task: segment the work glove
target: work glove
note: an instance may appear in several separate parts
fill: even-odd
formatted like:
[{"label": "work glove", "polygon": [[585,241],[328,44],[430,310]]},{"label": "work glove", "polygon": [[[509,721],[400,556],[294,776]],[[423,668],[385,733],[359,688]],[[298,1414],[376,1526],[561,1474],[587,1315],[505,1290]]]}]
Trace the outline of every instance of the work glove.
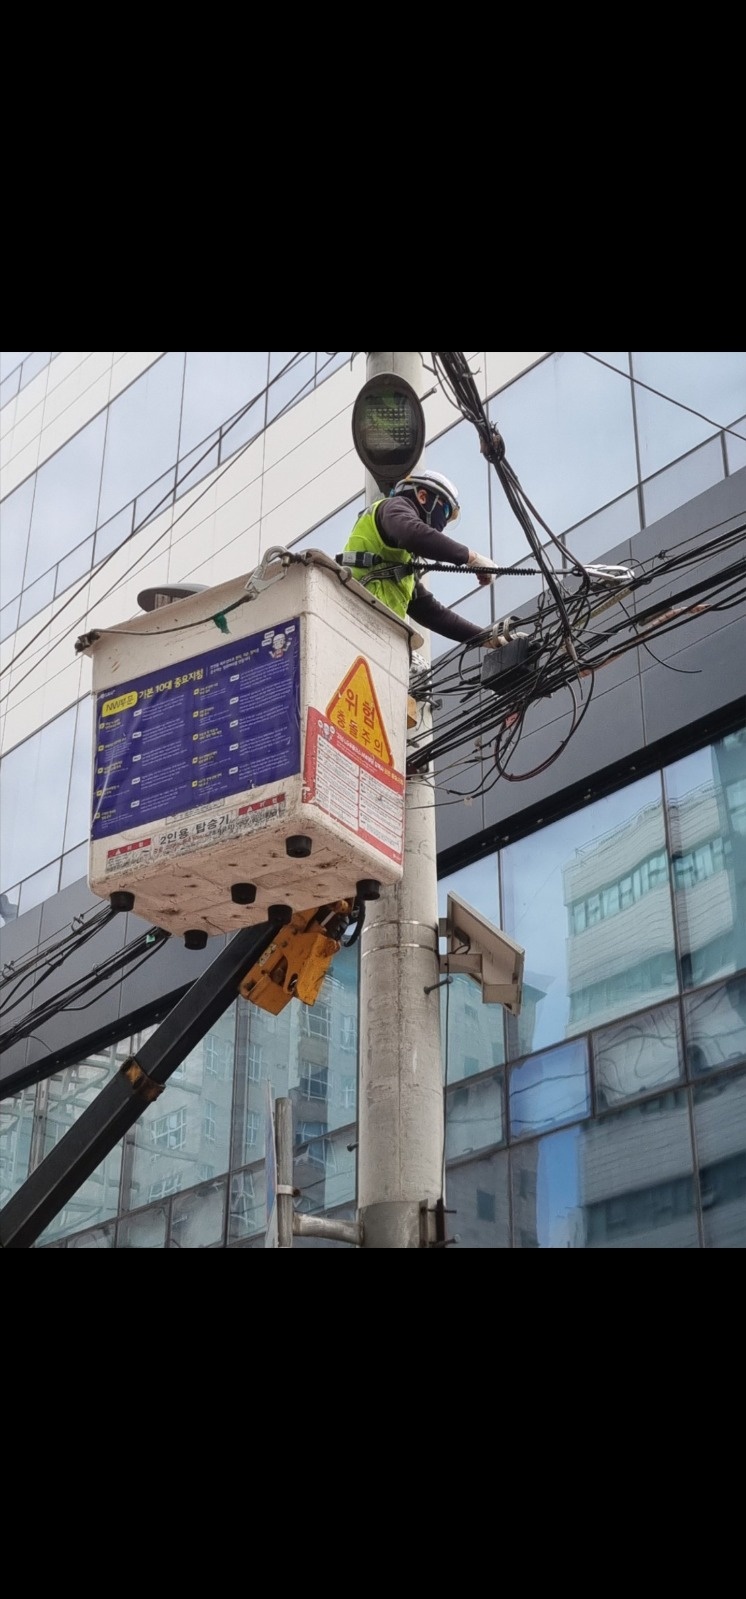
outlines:
[{"label": "work glove", "polygon": [[[491,557],[480,555],[470,549],[467,567],[469,570],[479,567],[491,567],[493,564]],[[480,572],[476,574],[479,586],[489,586],[494,580],[494,575],[487,572]]]}]

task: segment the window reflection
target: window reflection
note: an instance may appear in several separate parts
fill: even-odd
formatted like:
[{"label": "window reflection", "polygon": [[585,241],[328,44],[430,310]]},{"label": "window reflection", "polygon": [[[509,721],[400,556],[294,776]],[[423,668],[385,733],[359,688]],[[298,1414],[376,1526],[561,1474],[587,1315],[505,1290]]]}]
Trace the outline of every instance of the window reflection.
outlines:
[{"label": "window reflection", "polygon": [[746,1062],[746,974],[732,978],[722,986],[684,997],[684,1023],[689,1071],[695,1076],[704,1076],[721,1068]]},{"label": "window reflection", "polygon": [[227,1180],[208,1183],[186,1195],[174,1198],[172,1204],[170,1248],[206,1248],[220,1245],[223,1239],[227,1193]]},{"label": "window reflection", "polygon": [[71,762],[76,709],[72,707],[30,739],[7,753],[0,763],[0,889],[13,884],[61,854],[65,827],[65,806]]},{"label": "window reflection", "polygon": [[587,1248],[697,1248],[699,1243],[693,1173],[693,1157],[687,1094],[681,1089],[602,1118],[583,1130],[580,1165],[580,1186],[587,1231]]},{"label": "window reflection", "polygon": [[359,946],[339,949],[313,1007],[291,1000],[277,1016],[246,1003],[239,1010],[236,1116],[232,1165],[239,1166],[264,1158],[266,1083],[271,1083],[273,1099],[290,1098],[295,1145],[325,1138],[332,1130],[355,1123],[357,1102],[357,1049]]},{"label": "window reflection", "polygon": [[[179,455],[183,458],[198,450],[214,431],[242,411],[266,389],[269,352],[186,352],[183,405],[179,443]],[[258,426],[263,425],[264,406]]]},{"label": "window reflection", "polygon": [[103,412],[85,427],[60,450],[40,467],[36,475],[28,554],[24,579],[25,587],[73,550],[95,530],[107,414]]},{"label": "window reflection", "polygon": [[193,1187],[208,1175],[215,1178],[228,1171],[229,1159],[236,1003],[214,1025],[169,1078],[165,1091],[148,1109],[134,1126],[131,1186],[127,1208],[134,1208]]},{"label": "window reflection", "polygon": [[452,1168],[447,1173],[446,1196],[446,1235],[456,1248],[510,1248],[510,1211],[508,1155],[496,1153],[488,1157]]},{"label": "window reflection", "polygon": [[0,593],[4,604],[19,593],[22,586],[34,491],[34,478],[32,477],[3,499],[0,508]]},{"label": "window reflection", "polygon": [[705,1242],[705,1247],[742,1248],[746,1243],[746,1074],[737,1074],[694,1089],[694,1119]]},{"label": "window reflection", "polygon": [[510,1053],[517,1056],[671,996],[677,991],[672,912],[660,780],[656,773],[506,848],[501,854],[506,932],[526,949],[525,1000],[520,1018],[508,1020]]},{"label": "window reflection", "polygon": [[578,1040],[569,1045],[561,1046],[549,1052],[538,1054],[511,1069],[509,1076],[509,1110],[511,1136],[514,1140],[590,1114],[590,1099],[587,1048],[584,1040]]},{"label": "window reflection", "polygon": [[123,1219],[118,1226],[116,1247],[133,1249],[150,1248],[166,1248],[168,1217],[168,1206],[161,1205]]},{"label": "window reflection", "polygon": [[295,1207],[301,1215],[330,1210],[355,1198],[356,1184],[356,1166],[355,1149],[347,1147],[353,1142],[345,1132],[314,1137],[296,1151],[293,1164],[293,1184],[301,1191]]},{"label": "window reflection", "polygon": [[676,918],[684,988],[697,987],[718,976],[746,967],[746,728],[666,768],[665,784],[671,841]]},{"label": "window reflection", "polygon": [[515,1248],[584,1248],[586,1243],[586,1227],[581,1195],[581,1166],[584,1133],[582,1128],[575,1128],[514,1149],[510,1159],[513,1226],[513,1243]]},{"label": "window reflection", "polygon": [[[119,1069],[123,1058],[121,1043],[89,1056],[66,1068],[48,1081],[48,1099],[43,1128],[43,1156],[47,1155],[64,1137]],[[67,1201],[39,1238],[41,1243],[113,1218],[118,1214],[122,1149],[121,1142],[108,1152],[96,1169]]]},{"label": "window reflection", "polygon": [[671,1005],[652,1012],[639,1014],[594,1035],[593,1050],[597,1105],[599,1109],[609,1108],[639,1094],[678,1080],[682,1075],[682,1050],[678,1007]]},{"label": "window reflection", "polygon": [[177,459],[184,359],[184,352],[169,352],[159,360],[109,406],[98,522],[105,522],[135,498],[148,485],[153,483],[174,466]]},{"label": "window reflection", "polygon": [[449,1091],[446,1098],[446,1156],[450,1160],[477,1150],[502,1143],[505,1136],[503,1101],[503,1073],[497,1073],[476,1083],[465,1084]]},{"label": "window reflection", "polygon": [[0,1209],[4,1205],[28,1177],[31,1144],[34,1121],[35,1090],[31,1089],[0,1103]]}]

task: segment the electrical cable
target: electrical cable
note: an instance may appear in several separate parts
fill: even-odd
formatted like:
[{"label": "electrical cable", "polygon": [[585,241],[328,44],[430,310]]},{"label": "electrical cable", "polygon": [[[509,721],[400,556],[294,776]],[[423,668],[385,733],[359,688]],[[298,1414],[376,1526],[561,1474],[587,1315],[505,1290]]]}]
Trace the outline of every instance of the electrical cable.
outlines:
[{"label": "electrical cable", "polygon": [[[0,1036],[0,1054],[52,1018],[69,1010],[81,1010],[89,1007],[77,1003],[94,989],[100,989],[101,983],[108,983],[107,987],[87,1003],[94,1003],[108,993],[114,984],[109,982],[110,977],[118,982],[126,968],[136,962],[132,970],[138,969],[146,958],[150,958],[172,936],[164,929],[154,929],[138,936],[130,945],[108,957],[97,967],[43,1002]],[[92,929],[88,936],[92,936],[97,929]],[[49,971],[42,980],[49,976]]]}]

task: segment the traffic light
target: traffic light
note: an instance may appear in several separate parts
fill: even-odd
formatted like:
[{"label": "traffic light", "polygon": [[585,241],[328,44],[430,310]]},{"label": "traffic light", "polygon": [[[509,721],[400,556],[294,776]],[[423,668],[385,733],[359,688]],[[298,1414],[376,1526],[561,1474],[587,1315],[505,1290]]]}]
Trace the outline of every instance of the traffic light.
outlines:
[{"label": "traffic light", "polygon": [[394,373],[383,373],[368,380],[359,392],[353,408],[352,423],[355,450],[379,488],[386,491],[415,468],[421,457],[425,442],[425,417],[419,397],[407,381]]}]

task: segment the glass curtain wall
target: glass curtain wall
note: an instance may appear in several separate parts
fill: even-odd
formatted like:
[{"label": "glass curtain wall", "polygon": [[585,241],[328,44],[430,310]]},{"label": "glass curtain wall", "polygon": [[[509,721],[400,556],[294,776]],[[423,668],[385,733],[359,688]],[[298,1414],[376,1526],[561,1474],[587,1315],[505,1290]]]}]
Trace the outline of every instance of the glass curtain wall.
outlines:
[{"label": "glass curtain wall", "polygon": [[[448,1212],[457,1248],[668,1248],[743,1247],[746,1237],[746,727],[440,881],[440,915],[451,889],[525,948],[524,1004],[519,1018],[483,1001],[476,982],[458,973],[441,993]],[[237,1001],[176,1072],[160,1097],[51,1224],[40,1247],[261,1247],[265,1221],[264,1152],[267,1085],[292,1104],[299,1211],[354,1215],[358,1040],[358,945],[337,954],[314,1007],[291,1002],[277,1017]],[[0,1127],[0,1204],[5,1202],[146,1035],[140,1033],[5,1102]]]}]

